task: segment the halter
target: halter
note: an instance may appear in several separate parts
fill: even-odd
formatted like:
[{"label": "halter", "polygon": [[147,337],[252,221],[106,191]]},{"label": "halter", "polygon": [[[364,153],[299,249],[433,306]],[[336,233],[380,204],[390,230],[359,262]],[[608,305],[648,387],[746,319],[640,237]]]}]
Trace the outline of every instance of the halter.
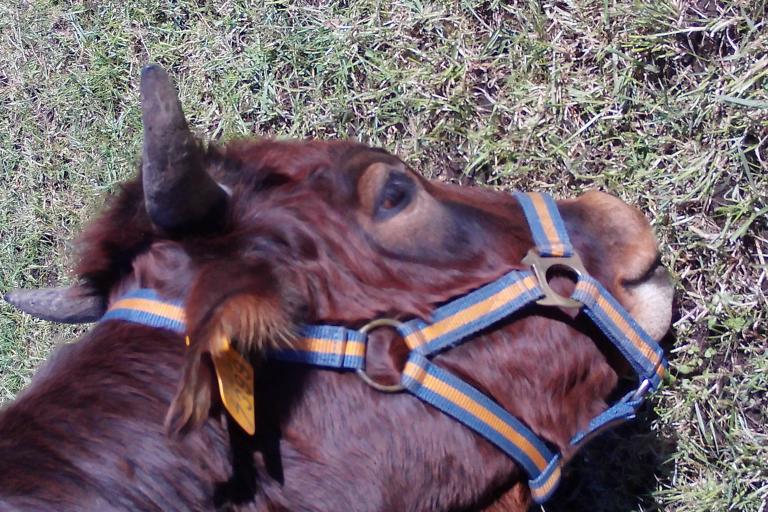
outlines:
[{"label": "halter", "polygon": [[[382,392],[408,392],[454,418],[492,443],[521,465],[528,474],[532,497],[538,504],[546,501],[556,488],[561,476],[562,455],[551,450],[548,445],[525,425],[477,389],[432,362],[430,357],[470,339],[472,335],[533,304],[582,308],[624,356],[638,375],[638,386],[615,404],[590,421],[587,428],[577,433],[569,442],[575,450],[601,431],[633,418],[649,392],[655,391],[666,374],[667,362],[660,347],[598,281],[589,276],[571,244],[563,221],[552,198],[544,193],[515,193],[530,227],[535,245],[523,260],[532,270],[514,270],[480,288],[434,310],[429,322],[418,319],[403,322],[392,319],[374,320],[358,330],[328,325],[305,325],[292,348],[271,352],[270,358],[332,369],[354,371],[370,386]],[[129,293],[114,303],[102,320],[117,319],[171,330],[183,334],[185,330],[183,303],[162,301],[153,290],[143,289]],[[364,372],[368,332],[383,326],[393,327],[402,337],[410,350],[399,384],[385,385],[375,381]],[[570,297],[564,297],[551,290],[546,279],[547,270],[554,266],[566,268],[576,276],[576,286]]]}]

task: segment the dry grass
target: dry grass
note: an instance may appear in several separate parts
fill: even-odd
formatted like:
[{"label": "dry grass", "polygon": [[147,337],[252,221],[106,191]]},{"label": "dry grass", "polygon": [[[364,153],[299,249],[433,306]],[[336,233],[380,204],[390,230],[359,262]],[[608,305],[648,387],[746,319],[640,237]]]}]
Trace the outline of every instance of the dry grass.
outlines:
[{"label": "dry grass", "polygon": [[[113,186],[133,173],[140,140],[137,85],[139,67],[150,60],[165,64],[179,81],[182,99],[196,129],[216,139],[255,134],[303,137],[352,137],[396,151],[427,175],[506,188],[543,189],[565,197],[593,187],[611,191],[648,212],[663,243],[664,260],[678,280],[680,315],[672,360],[676,380],[648,407],[641,421],[597,440],[578,461],[550,510],[765,511],[768,497],[768,345],[766,337],[768,230],[768,49],[766,0],[609,0],[433,2],[415,0],[222,2],[36,2],[7,0],[0,5],[0,231],[0,288],[49,285],[67,280],[67,244]],[[0,320],[0,400],[11,399],[27,382],[56,339],[72,334],[69,329],[32,320],[3,305]]]}]

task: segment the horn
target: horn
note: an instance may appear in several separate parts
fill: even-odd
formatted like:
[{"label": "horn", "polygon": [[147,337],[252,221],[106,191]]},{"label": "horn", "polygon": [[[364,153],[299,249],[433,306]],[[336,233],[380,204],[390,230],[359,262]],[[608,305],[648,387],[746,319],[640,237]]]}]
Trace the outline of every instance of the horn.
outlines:
[{"label": "horn", "polygon": [[153,64],[142,69],[140,86],[142,114],[144,131],[142,177],[146,208],[153,223],[166,231],[173,232],[196,227],[212,213],[225,204],[226,194],[206,172],[204,166],[204,154],[197,140],[190,131],[174,86],[169,76],[159,65]]},{"label": "horn", "polygon": [[86,290],[81,287],[74,286],[71,287],[34,289],[30,290],[18,289],[11,291],[3,296],[6,301],[17,308],[37,318],[60,323],[75,324],[94,322],[102,316],[105,310],[104,300],[100,297],[86,294]]}]

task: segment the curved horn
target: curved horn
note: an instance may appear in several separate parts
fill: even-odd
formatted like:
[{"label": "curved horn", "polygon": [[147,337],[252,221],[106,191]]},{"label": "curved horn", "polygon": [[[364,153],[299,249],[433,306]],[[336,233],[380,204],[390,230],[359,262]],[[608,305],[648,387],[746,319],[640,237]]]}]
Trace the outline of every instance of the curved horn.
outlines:
[{"label": "curved horn", "polygon": [[16,289],[4,295],[6,301],[17,308],[37,318],[60,323],[76,324],[94,322],[102,316],[105,310],[105,305],[102,298],[86,294],[85,290],[76,286],[70,287],[35,289],[30,290]]},{"label": "curved horn", "polygon": [[154,64],[144,67],[141,74],[141,102],[144,133],[142,176],[146,207],[153,224],[167,231],[177,231],[196,226],[218,207],[223,205],[227,195],[206,172],[204,166],[204,155],[197,141],[189,129],[173,84],[169,76],[159,65]]}]

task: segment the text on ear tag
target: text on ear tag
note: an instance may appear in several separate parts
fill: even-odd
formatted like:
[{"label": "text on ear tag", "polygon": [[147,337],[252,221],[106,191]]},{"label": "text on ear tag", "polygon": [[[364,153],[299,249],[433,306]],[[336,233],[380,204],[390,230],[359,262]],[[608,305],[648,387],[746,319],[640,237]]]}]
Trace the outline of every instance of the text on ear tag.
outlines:
[{"label": "text on ear tag", "polygon": [[253,388],[254,384],[254,377],[252,365],[235,349],[231,345],[228,339],[223,339],[223,348],[217,353],[212,355],[222,401],[226,409],[231,416],[240,426],[246,432],[252,436],[255,432],[255,418]]}]

